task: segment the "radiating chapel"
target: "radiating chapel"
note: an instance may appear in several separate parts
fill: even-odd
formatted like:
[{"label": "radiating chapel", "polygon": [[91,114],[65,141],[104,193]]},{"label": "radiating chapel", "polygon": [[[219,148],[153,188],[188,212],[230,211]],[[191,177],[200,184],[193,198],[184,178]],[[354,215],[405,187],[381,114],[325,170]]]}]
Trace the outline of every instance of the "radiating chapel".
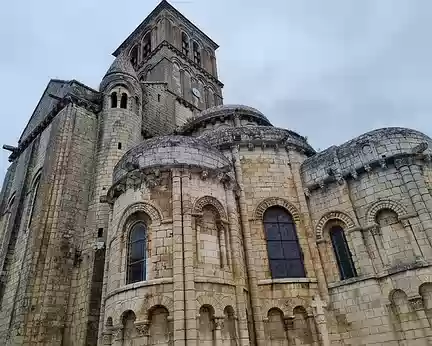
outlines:
[{"label": "radiating chapel", "polygon": [[115,59],[96,90],[75,80],[50,80],[17,144],[2,147],[10,152],[10,163],[0,196],[0,345],[101,346],[307,346],[432,345],[432,139],[419,131],[403,128],[382,128],[317,153],[303,135],[271,125],[271,116],[245,105],[224,105],[215,52],[219,46],[166,1],[162,1],[113,53]]}]

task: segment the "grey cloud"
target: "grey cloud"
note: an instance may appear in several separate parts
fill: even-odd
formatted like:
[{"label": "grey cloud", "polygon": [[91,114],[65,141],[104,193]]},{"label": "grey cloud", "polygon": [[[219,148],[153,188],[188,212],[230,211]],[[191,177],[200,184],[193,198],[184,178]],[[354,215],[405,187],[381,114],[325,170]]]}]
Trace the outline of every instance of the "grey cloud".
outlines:
[{"label": "grey cloud", "polygon": [[[226,103],[244,103],[262,110],[275,125],[292,129],[308,137],[315,149],[341,143],[376,127],[402,126],[415,128],[432,135],[431,111],[432,69],[432,50],[429,44],[429,34],[432,30],[432,2],[421,0],[325,0],[234,0],[193,0],[171,2],[221,46],[217,54],[220,78],[225,84],[224,95]],[[97,87],[102,76],[112,60],[111,53],[145,17],[157,5],[158,1],[77,0],[71,5],[53,0],[37,1],[19,0],[5,4],[0,15],[0,43],[5,54],[0,55],[0,73],[4,82],[0,84],[0,93],[3,97],[1,137],[3,143],[15,144],[47,83],[50,78],[77,79],[93,87]],[[7,166],[7,152],[2,151],[0,159],[0,172],[4,172]]]}]

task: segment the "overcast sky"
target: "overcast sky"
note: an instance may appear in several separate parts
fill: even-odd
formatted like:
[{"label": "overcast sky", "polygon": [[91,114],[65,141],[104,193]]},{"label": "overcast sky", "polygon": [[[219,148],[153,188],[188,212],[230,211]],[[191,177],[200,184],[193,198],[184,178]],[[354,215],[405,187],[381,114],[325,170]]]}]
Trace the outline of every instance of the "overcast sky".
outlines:
[{"label": "overcast sky", "polygon": [[[388,126],[401,126],[413,128],[432,136],[432,52],[430,36],[432,29],[432,1],[424,0],[180,0],[171,2],[175,7],[220,45],[217,54],[220,80],[224,83],[224,103],[242,103],[258,108],[277,126],[292,129],[309,138],[310,143],[317,149],[323,149],[335,144],[340,144],[371,129]],[[50,78],[76,79],[96,89],[113,58],[111,54],[160,1],[154,0],[76,0],[72,1],[44,0],[15,0],[4,2],[0,14],[0,70],[1,120],[0,133],[1,143],[15,145]],[[2,150],[0,156],[0,179],[8,166],[8,152]]]}]

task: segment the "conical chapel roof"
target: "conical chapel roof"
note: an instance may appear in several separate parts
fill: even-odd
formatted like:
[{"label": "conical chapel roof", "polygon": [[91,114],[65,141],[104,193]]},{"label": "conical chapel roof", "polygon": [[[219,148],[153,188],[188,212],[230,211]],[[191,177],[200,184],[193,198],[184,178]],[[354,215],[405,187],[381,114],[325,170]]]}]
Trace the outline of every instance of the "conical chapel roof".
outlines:
[{"label": "conical chapel roof", "polygon": [[128,58],[123,55],[119,55],[114,61],[110,67],[105,75],[105,77],[111,74],[118,73],[128,74],[129,75],[134,78],[138,80],[138,77],[131,63]]},{"label": "conical chapel roof", "polygon": [[100,90],[103,91],[112,80],[119,78],[117,77],[123,78],[127,76],[132,78],[139,85],[138,77],[131,63],[128,58],[123,55],[119,55],[113,62],[103,78],[100,85]]}]

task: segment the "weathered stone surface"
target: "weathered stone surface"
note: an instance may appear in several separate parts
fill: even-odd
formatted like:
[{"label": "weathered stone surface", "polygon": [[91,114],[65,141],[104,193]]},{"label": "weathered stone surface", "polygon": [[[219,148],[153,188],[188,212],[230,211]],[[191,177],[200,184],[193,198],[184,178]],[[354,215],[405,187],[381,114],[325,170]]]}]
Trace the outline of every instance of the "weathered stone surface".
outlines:
[{"label": "weathered stone surface", "polygon": [[240,105],[222,105],[222,83],[218,80],[214,51],[218,46],[164,0],[115,52],[116,59],[105,76],[99,92],[74,81],[51,81],[10,158],[11,162],[0,196],[0,339],[3,345],[202,345],[206,346],[357,345],[427,345],[431,344],[432,302],[432,140],[421,132],[402,128],[387,128],[373,131],[317,154],[304,137],[290,130],[274,128],[266,116],[254,108]]}]

